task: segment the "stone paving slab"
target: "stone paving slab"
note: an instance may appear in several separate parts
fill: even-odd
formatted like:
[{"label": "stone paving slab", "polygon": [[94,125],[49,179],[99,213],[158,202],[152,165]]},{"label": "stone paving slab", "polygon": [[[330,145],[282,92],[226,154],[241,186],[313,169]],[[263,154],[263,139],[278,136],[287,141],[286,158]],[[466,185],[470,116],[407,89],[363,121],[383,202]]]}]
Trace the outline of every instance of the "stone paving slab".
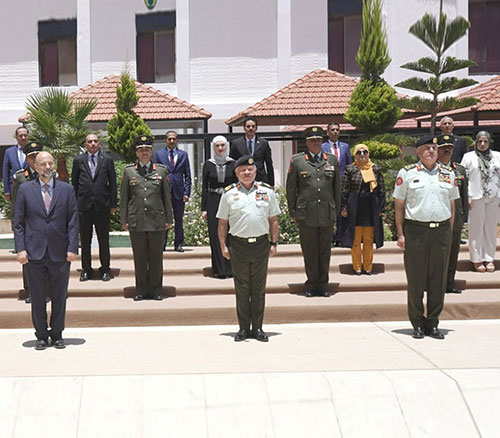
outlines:
[{"label": "stone paving slab", "polygon": [[268,345],[252,340],[236,344],[230,336],[235,332],[226,326],[163,328],[68,329],[64,333],[70,345],[64,350],[33,351],[31,330],[0,330],[5,360],[0,362],[0,432],[1,438],[43,436],[68,438],[77,437],[260,437],[441,437],[460,438],[500,436],[498,409],[500,402],[500,320],[480,321],[442,321],[441,326],[449,332],[444,341],[410,338],[407,322],[273,325],[265,328],[273,335]]}]

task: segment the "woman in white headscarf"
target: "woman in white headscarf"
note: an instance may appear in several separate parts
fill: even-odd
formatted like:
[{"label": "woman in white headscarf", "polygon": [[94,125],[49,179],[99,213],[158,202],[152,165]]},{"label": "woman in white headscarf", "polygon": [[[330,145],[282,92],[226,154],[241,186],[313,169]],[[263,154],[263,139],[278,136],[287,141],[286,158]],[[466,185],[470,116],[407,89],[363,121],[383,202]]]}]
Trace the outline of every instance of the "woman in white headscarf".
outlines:
[{"label": "woman in white headscarf", "polygon": [[474,150],[464,155],[461,164],[465,167],[469,182],[468,188],[469,200],[469,215],[468,220],[469,242],[469,250],[470,258],[477,272],[493,272],[495,268],[494,261],[496,246],[496,238],[497,224],[499,217],[500,187],[500,152],[491,150],[491,135],[484,130],[477,133]]},{"label": "woman in white headscarf", "polygon": [[212,158],[206,161],[203,166],[202,185],[202,218],[208,222],[208,226],[211,250],[212,266],[212,272],[215,278],[225,278],[232,277],[231,262],[222,256],[217,230],[218,226],[218,220],[216,216],[221,197],[224,192],[225,187],[237,181],[234,171],[234,160],[229,157],[229,143],[224,136],[219,135],[213,138],[211,145],[213,150],[213,154]]}]

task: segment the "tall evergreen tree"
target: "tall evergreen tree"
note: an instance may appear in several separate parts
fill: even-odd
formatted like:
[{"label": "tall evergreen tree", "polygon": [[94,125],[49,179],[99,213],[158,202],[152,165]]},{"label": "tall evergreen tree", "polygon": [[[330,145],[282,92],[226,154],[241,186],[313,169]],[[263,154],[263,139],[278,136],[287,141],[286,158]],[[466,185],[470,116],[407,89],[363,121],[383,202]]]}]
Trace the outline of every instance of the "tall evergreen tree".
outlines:
[{"label": "tall evergreen tree", "polygon": [[117,114],[110,119],[107,125],[108,137],[108,144],[110,149],[120,154],[126,161],[131,162],[135,160],[136,156],[132,145],[135,138],[141,134],[151,135],[151,131],[144,121],[133,111],[140,99],[137,93],[135,82],[128,72],[124,72],[121,76],[119,84],[116,89],[117,96],[115,103],[117,110]]},{"label": "tall evergreen tree", "polygon": [[380,133],[391,129],[400,117],[402,113],[397,104],[397,97],[395,91],[381,76],[391,61],[388,53],[386,32],[383,23],[381,11],[382,4],[380,0],[363,0],[363,24],[360,45],[356,57],[356,61],[362,72],[361,81],[356,87],[351,96],[348,110],[346,114],[346,119],[361,132],[370,133]]},{"label": "tall evergreen tree", "polygon": [[439,100],[439,96],[445,93],[476,84],[475,80],[466,78],[462,79],[452,76],[443,77],[444,75],[464,68],[468,68],[477,65],[472,61],[443,55],[447,50],[456,42],[465,35],[470,26],[469,21],[460,16],[450,21],[442,10],[442,0],[441,0],[439,18],[427,13],[410,27],[409,32],[425,44],[433,53],[434,57],[424,57],[415,62],[410,62],[400,66],[403,68],[432,75],[430,78],[412,77],[395,85],[397,86],[429,94],[433,97],[431,99],[417,96],[410,99],[401,99],[399,104],[403,107],[413,109],[419,112],[429,113],[431,117],[431,133],[434,134],[436,125],[436,116],[440,112],[464,107],[475,104],[478,99],[470,98],[458,99],[454,97],[449,97]]}]

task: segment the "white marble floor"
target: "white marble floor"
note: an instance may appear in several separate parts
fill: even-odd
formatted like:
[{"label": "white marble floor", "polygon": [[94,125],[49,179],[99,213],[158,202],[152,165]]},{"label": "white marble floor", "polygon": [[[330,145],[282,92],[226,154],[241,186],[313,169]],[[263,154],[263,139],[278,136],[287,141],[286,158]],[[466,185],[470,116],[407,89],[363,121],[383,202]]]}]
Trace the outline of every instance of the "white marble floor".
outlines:
[{"label": "white marble floor", "polygon": [[70,345],[64,350],[34,351],[31,330],[1,330],[0,335],[4,353],[0,368],[0,437],[120,437],[346,437],[500,437],[499,410],[500,402],[500,321],[445,321],[440,326],[448,332],[446,340],[413,340],[405,322],[278,325],[265,327],[272,335],[267,345],[251,340],[236,344],[230,336],[236,329],[228,326],[77,329],[69,329],[64,333]]}]

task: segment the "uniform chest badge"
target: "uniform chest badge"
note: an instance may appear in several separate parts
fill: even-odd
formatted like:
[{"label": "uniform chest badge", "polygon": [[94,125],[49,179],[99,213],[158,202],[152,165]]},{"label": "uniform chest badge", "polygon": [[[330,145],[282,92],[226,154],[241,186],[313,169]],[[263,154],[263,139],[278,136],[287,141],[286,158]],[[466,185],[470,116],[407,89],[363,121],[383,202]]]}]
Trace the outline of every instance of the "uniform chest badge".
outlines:
[{"label": "uniform chest badge", "polygon": [[440,182],[444,182],[450,184],[451,184],[451,176],[449,174],[439,173],[438,178],[438,179]]},{"label": "uniform chest badge", "polygon": [[335,171],[335,167],[332,165],[326,165],[325,167],[325,171]]},{"label": "uniform chest badge", "polygon": [[257,191],[256,194],[256,201],[269,201],[269,195],[266,193],[268,192]]}]

